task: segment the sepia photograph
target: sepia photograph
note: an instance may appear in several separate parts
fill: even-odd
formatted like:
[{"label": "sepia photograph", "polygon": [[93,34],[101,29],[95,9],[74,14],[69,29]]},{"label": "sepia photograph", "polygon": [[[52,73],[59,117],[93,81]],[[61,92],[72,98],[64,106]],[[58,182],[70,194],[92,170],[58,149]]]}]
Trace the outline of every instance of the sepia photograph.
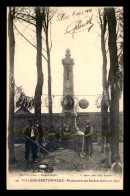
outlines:
[{"label": "sepia photograph", "polygon": [[123,6],[107,7],[68,6],[64,7],[38,6],[7,6],[7,100],[6,148],[6,184],[7,190],[123,190],[124,166],[124,113],[123,109],[124,73],[124,50],[123,46],[124,42],[124,11]]}]

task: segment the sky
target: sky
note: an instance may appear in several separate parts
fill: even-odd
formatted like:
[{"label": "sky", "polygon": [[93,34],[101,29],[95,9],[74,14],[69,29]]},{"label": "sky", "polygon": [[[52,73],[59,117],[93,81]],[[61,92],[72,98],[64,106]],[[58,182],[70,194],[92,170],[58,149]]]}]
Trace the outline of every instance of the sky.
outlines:
[{"label": "sky", "polygon": [[[87,109],[82,109],[77,106],[77,112],[100,112],[100,109],[96,108],[95,101],[97,96],[102,94],[102,59],[100,33],[100,27],[98,23],[97,14],[97,8],[83,7],[59,7],[57,12],[53,18],[51,25],[51,38],[52,42],[51,57],[51,68],[52,84],[53,106],[53,113],[61,112],[62,109],[60,105],[60,102],[62,98],[63,90],[63,70],[62,59],[65,58],[65,50],[69,48],[71,52],[71,56],[74,60],[73,74],[74,76],[74,95],[80,100],[85,98],[89,101],[89,105]],[[15,31],[15,41],[16,41],[14,69],[15,84],[22,87],[27,96],[33,97],[34,95],[37,80],[36,63],[36,49],[34,48]],[[43,71],[44,77],[43,92],[42,101],[42,113],[48,113],[48,107],[46,107],[45,102],[47,96],[48,90],[47,81],[48,83],[47,64],[43,57],[42,64]],[[26,28],[24,26],[17,22],[16,25],[19,30],[30,40],[35,42],[35,34],[30,30],[22,31]],[[74,31],[75,23],[80,20],[80,28]],[[123,98],[121,98],[120,105],[120,111],[123,111]],[[88,28],[93,24],[93,25],[88,33]],[[43,41],[42,45],[45,46],[45,42]]]}]

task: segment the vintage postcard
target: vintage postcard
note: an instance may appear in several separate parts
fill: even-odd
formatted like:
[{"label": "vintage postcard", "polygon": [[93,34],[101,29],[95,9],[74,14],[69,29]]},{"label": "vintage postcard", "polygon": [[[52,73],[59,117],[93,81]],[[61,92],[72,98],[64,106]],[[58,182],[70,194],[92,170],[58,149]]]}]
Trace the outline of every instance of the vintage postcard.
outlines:
[{"label": "vintage postcard", "polygon": [[123,7],[34,7],[11,6],[7,8],[7,85],[7,140],[7,182],[6,186],[8,190],[123,190],[124,165],[123,146],[124,140],[123,117],[123,74],[124,70],[123,57],[123,28],[124,24],[123,11]]}]

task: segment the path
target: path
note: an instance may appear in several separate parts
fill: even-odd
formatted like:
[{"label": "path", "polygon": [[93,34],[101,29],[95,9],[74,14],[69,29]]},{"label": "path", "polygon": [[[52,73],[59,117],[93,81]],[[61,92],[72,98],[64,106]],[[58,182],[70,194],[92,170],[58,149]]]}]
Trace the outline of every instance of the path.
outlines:
[{"label": "path", "polygon": [[[39,165],[44,165],[44,164],[50,169],[47,171],[80,171],[84,170],[89,171],[93,170],[98,171],[108,171],[111,169],[106,168],[104,163],[101,161],[104,159],[104,155],[105,154],[101,153],[101,146],[96,143],[94,143],[93,146],[94,149],[93,156],[86,156],[83,158],[80,157],[78,151],[70,149],[61,149],[63,150],[58,149],[52,152],[44,157],[40,156],[38,158],[38,163],[33,163],[31,160],[31,154],[30,157],[30,162],[28,165],[25,163],[24,162],[25,160],[24,155],[25,149],[24,144],[16,144],[15,147],[15,154],[17,161],[18,159],[17,163],[11,165],[10,167],[10,171],[19,171],[24,172],[28,171],[33,172],[39,171]],[[121,159],[123,162],[123,145],[124,144],[120,143],[120,153]]]}]

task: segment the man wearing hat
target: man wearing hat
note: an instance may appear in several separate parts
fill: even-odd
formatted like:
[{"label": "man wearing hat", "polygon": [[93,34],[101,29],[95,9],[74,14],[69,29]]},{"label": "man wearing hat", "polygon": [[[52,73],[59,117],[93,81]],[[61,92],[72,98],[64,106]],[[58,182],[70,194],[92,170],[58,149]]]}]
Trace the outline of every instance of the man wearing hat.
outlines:
[{"label": "man wearing hat", "polygon": [[93,128],[90,124],[90,122],[88,119],[87,122],[85,133],[84,132],[85,138],[84,136],[85,142],[85,149],[87,154],[92,155],[93,155],[93,146],[92,142]]},{"label": "man wearing hat", "polygon": [[25,158],[27,163],[29,158],[30,149],[31,147],[32,152],[32,156],[33,162],[35,162],[36,164],[37,160],[36,162],[37,154],[37,146],[34,142],[38,139],[39,133],[38,135],[38,131],[36,127],[34,127],[32,120],[29,120],[29,126],[26,127],[24,131],[23,136],[26,140],[25,143]]}]

